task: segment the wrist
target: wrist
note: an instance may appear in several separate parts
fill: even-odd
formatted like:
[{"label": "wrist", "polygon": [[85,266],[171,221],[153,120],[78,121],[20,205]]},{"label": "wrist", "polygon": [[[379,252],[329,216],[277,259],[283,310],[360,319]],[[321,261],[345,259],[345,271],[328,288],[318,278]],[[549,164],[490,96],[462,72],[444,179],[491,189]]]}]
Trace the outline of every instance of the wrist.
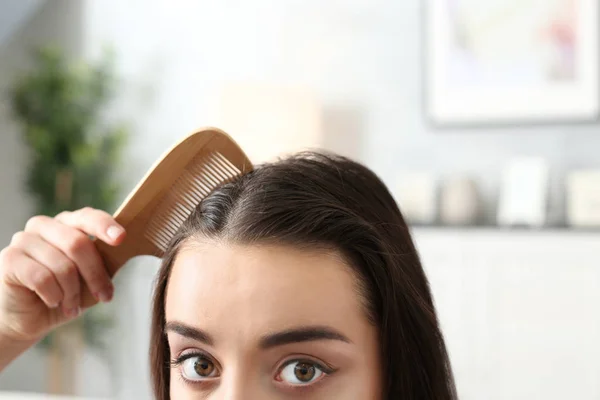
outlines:
[{"label": "wrist", "polygon": [[4,329],[4,331],[0,329],[0,372],[11,362],[21,354],[38,342],[39,339],[34,339],[20,338],[16,335],[12,335]]},{"label": "wrist", "polygon": [[3,330],[0,326],[0,343],[5,344],[11,344],[15,346],[29,346],[33,345],[38,342],[42,338],[31,338],[19,336],[18,334],[15,334],[8,330]]}]

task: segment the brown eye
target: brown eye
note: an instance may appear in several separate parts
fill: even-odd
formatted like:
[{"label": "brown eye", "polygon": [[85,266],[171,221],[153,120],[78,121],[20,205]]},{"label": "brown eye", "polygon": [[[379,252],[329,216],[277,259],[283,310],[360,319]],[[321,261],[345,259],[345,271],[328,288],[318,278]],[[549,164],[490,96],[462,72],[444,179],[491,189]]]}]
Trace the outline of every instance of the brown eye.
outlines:
[{"label": "brown eye", "polygon": [[324,368],[318,364],[312,362],[296,360],[285,365],[280,372],[276,379],[291,385],[309,385],[315,382],[325,375]]},{"label": "brown eye", "polygon": [[181,373],[185,379],[192,381],[200,381],[214,378],[219,376],[217,368],[212,360],[203,356],[197,355],[195,356],[190,356],[181,362]]},{"label": "brown eye", "polygon": [[316,373],[315,365],[304,363],[298,363],[294,368],[294,374],[297,379],[302,382],[310,382],[314,377]]},{"label": "brown eye", "polygon": [[194,365],[194,369],[196,373],[200,376],[205,377],[210,377],[213,372],[215,368],[213,363],[209,360],[205,358],[197,358],[195,361]]}]

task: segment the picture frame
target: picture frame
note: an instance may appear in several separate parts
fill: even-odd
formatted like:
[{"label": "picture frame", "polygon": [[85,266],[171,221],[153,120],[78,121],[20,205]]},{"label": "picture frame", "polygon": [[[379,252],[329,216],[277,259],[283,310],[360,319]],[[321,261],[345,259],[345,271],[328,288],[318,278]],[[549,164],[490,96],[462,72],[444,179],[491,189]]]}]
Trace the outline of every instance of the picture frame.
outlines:
[{"label": "picture frame", "polygon": [[427,116],[434,125],[443,126],[497,125],[510,124],[577,122],[581,123],[598,121],[600,115],[599,0],[532,0],[527,2],[518,0],[425,0],[425,44],[424,48],[425,76],[425,105]]}]

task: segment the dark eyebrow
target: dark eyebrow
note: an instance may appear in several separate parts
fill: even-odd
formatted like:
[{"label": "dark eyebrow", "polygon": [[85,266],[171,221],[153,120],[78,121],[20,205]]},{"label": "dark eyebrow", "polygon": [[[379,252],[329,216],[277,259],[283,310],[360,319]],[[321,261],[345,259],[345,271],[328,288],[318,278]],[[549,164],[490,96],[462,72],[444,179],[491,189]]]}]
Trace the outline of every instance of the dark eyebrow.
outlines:
[{"label": "dark eyebrow", "polygon": [[262,337],[260,341],[260,347],[264,349],[295,343],[324,340],[335,340],[350,343],[352,342],[345,336],[331,328],[320,326],[305,326],[269,334]]},{"label": "dark eyebrow", "polygon": [[170,332],[168,331],[174,332],[180,335],[211,346],[214,345],[214,341],[212,337],[207,333],[201,330],[182,323],[181,322],[171,321],[166,324],[165,329],[165,333]]}]

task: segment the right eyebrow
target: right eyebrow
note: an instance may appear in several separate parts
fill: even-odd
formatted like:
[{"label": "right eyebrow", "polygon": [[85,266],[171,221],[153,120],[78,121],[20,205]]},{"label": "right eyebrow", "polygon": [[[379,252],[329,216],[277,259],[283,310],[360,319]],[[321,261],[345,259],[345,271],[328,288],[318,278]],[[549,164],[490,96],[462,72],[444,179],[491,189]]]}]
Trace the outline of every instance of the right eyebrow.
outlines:
[{"label": "right eyebrow", "polygon": [[335,340],[347,343],[352,343],[347,337],[332,328],[321,326],[303,326],[279,332],[272,333],[265,336],[260,340],[260,347],[264,349],[280,346],[288,344],[324,340]]},{"label": "right eyebrow", "polygon": [[206,332],[183,323],[175,321],[171,321],[166,324],[165,329],[165,333],[169,332],[173,332],[184,337],[203,343],[210,346],[214,345],[214,341],[212,337]]}]

